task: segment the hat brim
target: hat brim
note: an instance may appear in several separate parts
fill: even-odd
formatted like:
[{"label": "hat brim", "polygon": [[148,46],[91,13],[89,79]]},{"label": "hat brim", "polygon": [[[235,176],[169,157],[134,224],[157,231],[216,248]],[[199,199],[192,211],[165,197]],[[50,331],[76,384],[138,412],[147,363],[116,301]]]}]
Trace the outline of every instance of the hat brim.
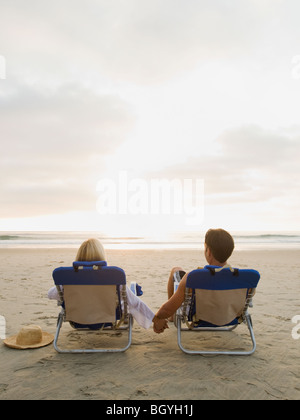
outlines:
[{"label": "hat brim", "polygon": [[11,337],[4,340],[3,341],[6,346],[11,348],[18,349],[34,349],[46,346],[50,344],[54,341],[54,335],[46,332],[42,332],[42,339],[39,343],[30,345],[23,346],[16,343],[17,335]]}]

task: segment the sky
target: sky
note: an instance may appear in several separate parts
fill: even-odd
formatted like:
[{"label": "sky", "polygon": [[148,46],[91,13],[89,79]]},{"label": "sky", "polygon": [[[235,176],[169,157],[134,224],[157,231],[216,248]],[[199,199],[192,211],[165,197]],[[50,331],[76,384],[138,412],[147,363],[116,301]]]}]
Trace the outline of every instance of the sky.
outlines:
[{"label": "sky", "polygon": [[[101,231],[108,235],[153,235],[158,238],[175,230],[205,230],[210,227],[221,227],[234,231],[300,231],[300,120],[300,4],[298,0],[54,0],[0,0],[0,135],[1,143],[0,166],[0,230],[82,230]],[[163,180],[168,189],[157,191],[154,186]]]}]

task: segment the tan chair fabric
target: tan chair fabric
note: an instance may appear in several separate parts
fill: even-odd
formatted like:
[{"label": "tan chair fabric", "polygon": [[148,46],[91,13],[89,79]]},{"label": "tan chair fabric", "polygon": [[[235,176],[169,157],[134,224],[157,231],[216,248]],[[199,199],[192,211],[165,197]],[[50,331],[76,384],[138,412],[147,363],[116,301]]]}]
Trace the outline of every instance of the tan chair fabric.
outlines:
[{"label": "tan chair fabric", "polygon": [[72,321],[81,324],[111,323],[115,321],[117,294],[115,285],[111,286],[77,285],[66,285],[64,288],[64,297],[66,313],[66,321]]},{"label": "tan chair fabric", "polygon": [[196,299],[196,321],[200,320],[208,322],[218,326],[223,326],[229,323],[242,314],[245,305],[247,294],[247,289],[223,290],[213,290],[195,289]]}]

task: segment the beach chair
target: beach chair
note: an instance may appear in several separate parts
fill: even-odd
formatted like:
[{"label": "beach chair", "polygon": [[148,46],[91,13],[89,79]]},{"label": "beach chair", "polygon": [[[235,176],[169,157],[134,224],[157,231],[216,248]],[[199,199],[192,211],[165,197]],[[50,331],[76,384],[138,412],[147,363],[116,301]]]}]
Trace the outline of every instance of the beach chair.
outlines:
[{"label": "beach chair", "polygon": [[[124,352],[130,347],[132,339],[132,330],[133,320],[131,314],[128,313],[126,288],[126,277],[125,272],[120,268],[107,266],[106,261],[97,261],[93,262],[74,262],[72,267],[64,267],[56,268],[53,272],[53,278],[59,294],[60,299],[61,311],[58,316],[57,324],[57,328],[54,341],[54,349],[60,353],[87,353]],[[82,331],[99,331],[104,334],[107,329],[116,331],[123,330],[127,330],[128,338],[126,345],[118,348],[95,348],[63,349],[58,346],[58,340],[63,322],[69,322],[74,329]]]},{"label": "beach chair", "polygon": [[[189,273],[187,278],[184,303],[179,309],[176,314],[175,321],[177,328],[177,336],[179,348],[184,352],[188,354],[211,355],[249,355],[253,354],[256,348],[256,344],[251,317],[248,311],[248,306],[252,307],[252,299],[255,293],[256,288],[260,278],[260,274],[256,270],[242,269],[234,269],[230,267],[223,268],[212,266],[207,266],[202,269],[198,269]],[[246,323],[252,342],[252,349],[237,351],[231,350],[195,350],[185,348],[182,343],[182,331],[231,331],[237,327],[241,323]],[[184,323],[187,327],[182,327]]]}]

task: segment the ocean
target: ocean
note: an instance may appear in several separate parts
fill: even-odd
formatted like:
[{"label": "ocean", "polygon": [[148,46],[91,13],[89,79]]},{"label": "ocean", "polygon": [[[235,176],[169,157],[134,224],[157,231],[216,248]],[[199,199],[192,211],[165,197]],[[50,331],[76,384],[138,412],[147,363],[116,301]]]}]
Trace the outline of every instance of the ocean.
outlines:
[{"label": "ocean", "polygon": [[[0,232],[0,248],[78,248],[83,241],[89,238],[94,237],[98,238],[107,249],[202,249],[204,240],[205,232],[185,233],[175,233],[171,235],[163,240],[152,237],[114,237],[101,234],[101,232]],[[300,232],[232,232],[235,242],[235,250],[241,250],[272,249],[300,249]]]}]

